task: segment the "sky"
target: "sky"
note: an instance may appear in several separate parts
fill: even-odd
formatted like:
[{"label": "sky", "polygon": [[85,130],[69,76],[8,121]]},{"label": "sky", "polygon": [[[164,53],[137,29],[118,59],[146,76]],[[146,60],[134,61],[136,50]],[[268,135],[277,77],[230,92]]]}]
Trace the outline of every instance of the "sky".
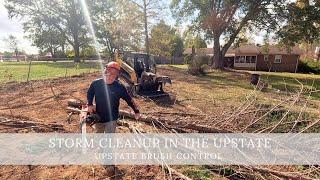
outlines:
[{"label": "sky", "polygon": [[[32,43],[28,38],[24,37],[25,35],[23,31],[22,21],[20,23],[18,19],[9,19],[8,17],[8,13],[6,9],[2,0],[0,0],[0,52],[9,51],[10,51],[7,47],[6,43],[4,39],[9,37],[7,36],[12,35],[18,38],[18,45],[20,50],[24,50],[28,54],[35,54],[39,53],[37,47],[33,46],[32,47]],[[262,37],[263,33],[255,35],[252,35],[254,40],[255,40],[255,43],[262,43]],[[208,47],[212,48],[212,43],[208,43]],[[173,21],[169,21],[170,23],[168,24],[173,24]],[[184,29],[186,28],[182,28],[180,29]],[[168,21],[167,18],[166,21]]]},{"label": "sky", "polygon": [[9,50],[4,39],[7,38],[10,34],[17,37],[18,41],[18,44],[19,48],[24,50],[29,54],[36,54],[38,53],[38,49],[30,44],[33,44],[28,39],[24,37],[24,35],[22,23],[15,19],[12,20],[8,18],[8,13],[5,7],[4,6],[4,1],[0,0],[0,52],[9,51]]}]

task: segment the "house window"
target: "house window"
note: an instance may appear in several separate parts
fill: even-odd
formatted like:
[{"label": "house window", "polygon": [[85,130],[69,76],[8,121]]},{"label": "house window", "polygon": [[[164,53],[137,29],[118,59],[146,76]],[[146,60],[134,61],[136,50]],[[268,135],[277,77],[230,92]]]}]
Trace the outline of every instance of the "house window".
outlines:
[{"label": "house window", "polygon": [[251,56],[246,56],[246,63],[251,63]]},{"label": "house window", "polygon": [[276,54],[274,63],[281,63],[282,56],[281,55],[277,55]]},{"label": "house window", "polygon": [[237,56],[235,58],[235,63],[239,63],[240,62],[239,58],[241,57]]},{"label": "house window", "polygon": [[240,61],[239,59],[240,63],[245,63],[245,56],[240,56]]},{"label": "house window", "polygon": [[251,56],[251,63],[256,63],[256,56]]},{"label": "house window", "polygon": [[268,55],[264,55],[264,61],[269,61],[269,56]]},{"label": "house window", "polygon": [[256,56],[236,56],[235,59],[235,63],[253,64],[251,63],[255,64],[256,62]]}]

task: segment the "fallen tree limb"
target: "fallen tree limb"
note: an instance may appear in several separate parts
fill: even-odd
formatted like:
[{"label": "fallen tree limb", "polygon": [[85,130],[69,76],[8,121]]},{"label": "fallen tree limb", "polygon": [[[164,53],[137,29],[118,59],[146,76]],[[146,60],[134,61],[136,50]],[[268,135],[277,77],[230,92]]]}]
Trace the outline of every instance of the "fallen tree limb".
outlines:
[{"label": "fallen tree limb", "polygon": [[207,116],[203,114],[190,113],[178,112],[150,112],[147,114],[165,114],[176,115],[180,115],[195,116]]},{"label": "fallen tree limb", "polygon": [[39,122],[30,121],[14,120],[9,119],[2,117],[0,117],[0,125],[1,125],[14,128],[42,128],[49,129],[53,131],[65,131],[65,130],[61,124],[47,123],[47,124]]},{"label": "fallen tree limb", "polygon": [[[204,133],[233,133],[230,131],[225,130],[221,130],[214,128],[205,126],[193,123],[189,123],[184,125],[179,122],[178,122],[172,120],[156,118],[157,117],[150,117],[142,115],[139,121],[141,121],[152,125],[153,124],[160,124],[160,128],[162,126],[164,126],[170,129],[174,129],[179,132],[188,132],[183,129],[186,129],[193,130]],[[124,117],[132,119],[135,119],[135,117],[133,113],[124,110],[120,110],[119,113],[120,117]],[[81,110],[76,108],[69,107],[67,108],[68,112],[72,112],[77,113],[81,112]]]},{"label": "fallen tree limb", "polygon": [[287,179],[291,179],[308,180],[312,180],[313,178],[308,177],[301,175],[303,174],[297,173],[293,173],[295,172],[290,173],[277,171],[265,168],[259,168],[252,166],[251,165],[249,169],[251,169],[260,173],[265,174],[272,174],[278,177]]},{"label": "fallen tree limb", "polygon": [[[142,115],[139,120],[140,121],[153,125],[154,124],[160,124],[160,127],[163,126],[170,129],[174,129],[179,132],[188,132],[183,129],[186,129],[191,130],[203,133],[232,133],[232,131],[224,130],[222,130],[206,126],[197,124],[195,122],[191,123],[183,124],[177,121],[162,118],[147,116]],[[82,111],[76,107],[79,107],[81,103],[74,100],[70,100],[69,99],[68,104],[73,107],[67,107],[67,112],[69,113],[71,112],[78,113]],[[134,114],[128,111],[122,110],[120,110],[119,113],[120,117],[126,117],[131,119],[135,119]]]},{"label": "fallen tree limb", "polygon": [[179,177],[179,179],[189,180],[193,180],[192,179],[186,176],[174,169],[169,167],[167,167],[167,170],[173,174]]},{"label": "fallen tree limb", "polygon": [[[185,124],[185,125],[173,120],[157,118],[155,117],[151,117],[143,116],[143,114],[139,120],[140,121],[150,124],[152,124],[152,122],[161,122],[162,124],[176,127],[180,129],[188,129],[193,130],[204,133],[233,133],[230,131],[226,130],[222,130],[210,127],[192,123]],[[133,119],[135,118],[133,113],[124,110],[120,110],[119,112],[120,116],[121,116]]]},{"label": "fallen tree limb", "polygon": [[[179,122],[175,122],[172,120],[156,118],[157,117],[151,117],[143,116],[138,120],[149,124],[154,124],[158,122],[158,121],[162,123],[162,124],[166,126],[169,124],[169,125],[173,125],[179,128],[186,129],[190,129],[208,133],[218,133],[225,132],[230,133],[229,131],[225,131],[199,125],[191,124],[187,125],[183,125]],[[262,174],[271,174],[278,177],[288,179],[303,179],[308,180],[313,178],[306,177],[299,173],[290,173],[275,171],[270,169],[264,168],[260,168],[251,166],[245,167],[241,167],[249,170],[258,172]],[[184,179],[191,179],[171,168],[170,167],[166,167],[166,169],[179,177],[179,178]],[[120,116],[129,118],[134,119],[134,114],[130,112],[122,110],[119,111],[120,115]],[[118,122],[119,125],[127,127],[131,132],[135,132],[138,130],[134,127],[132,127],[129,123],[121,122],[122,121]],[[78,112],[81,111],[80,109]],[[139,131],[142,132],[144,131]]]},{"label": "fallen tree limb", "polygon": [[[188,177],[183,174],[172,168],[167,165],[163,165],[162,168],[163,168],[170,174],[170,178],[173,179],[172,176],[173,175],[177,177],[178,178],[173,178],[176,179],[189,180],[193,180],[192,179]],[[135,133],[139,133],[143,132],[148,133],[138,128],[130,126],[130,124],[125,122],[118,121],[117,124],[122,125],[128,128],[131,132]]]}]

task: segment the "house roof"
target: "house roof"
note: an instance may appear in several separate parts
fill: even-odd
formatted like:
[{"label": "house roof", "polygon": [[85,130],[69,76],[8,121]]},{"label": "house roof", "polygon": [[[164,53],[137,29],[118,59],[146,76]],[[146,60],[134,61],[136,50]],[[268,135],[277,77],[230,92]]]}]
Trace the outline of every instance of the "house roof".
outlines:
[{"label": "house roof", "polygon": [[[213,54],[213,49],[211,48],[195,48],[195,52],[196,54],[201,53],[209,54]],[[187,48],[185,49],[183,54],[192,54],[192,48]]]},{"label": "house roof", "polygon": [[[250,45],[245,45],[235,48],[229,48],[226,54],[232,55],[237,54],[237,55],[242,54],[265,54],[262,47],[252,44],[248,44]],[[302,54],[302,52],[300,48],[296,46],[297,47],[294,47],[289,50],[288,49],[284,47],[279,47],[274,45],[270,45],[272,46],[269,46],[269,54],[280,54],[282,55],[287,54],[298,55]],[[198,48],[200,49],[195,49],[196,54],[204,54],[202,53],[209,54],[213,54],[213,49],[211,48]],[[192,48],[186,48],[184,52],[184,54],[191,54],[192,52]]]},{"label": "house roof", "polygon": [[227,52],[227,53],[231,53],[231,52],[235,54],[259,54],[260,52],[258,46],[249,44],[250,45],[245,45],[235,48],[229,48]]},{"label": "house roof", "polygon": [[[298,47],[296,46],[290,49],[288,49],[284,47],[270,46],[269,49],[269,54],[283,54],[281,55],[288,54],[298,55],[302,54],[302,50]],[[265,54],[265,52],[263,52],[263,48],[261,46],[260,48],[260,52],[263,54]]]}]

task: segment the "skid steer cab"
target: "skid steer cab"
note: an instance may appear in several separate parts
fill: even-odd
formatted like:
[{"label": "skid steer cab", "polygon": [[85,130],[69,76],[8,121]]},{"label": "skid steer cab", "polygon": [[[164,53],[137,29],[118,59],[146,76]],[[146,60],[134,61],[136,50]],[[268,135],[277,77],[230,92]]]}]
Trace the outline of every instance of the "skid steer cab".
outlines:
[{"label": "skid steer cab", "polygon": [[167,83],[171,84],[171,80],[170,77],[157,75],[156,70],[156,64],[153,55],[148,54],[144,53],[131,52],[119,53],[119,51],[116,51],[116,62],[120,63],[121,69],[120,76],[120,80],[126,87],[129,93],[133,95],[140,95],[146,97],[153,98],[157,97],[168,96],[168,93],[164,92],[163,88]]}]

